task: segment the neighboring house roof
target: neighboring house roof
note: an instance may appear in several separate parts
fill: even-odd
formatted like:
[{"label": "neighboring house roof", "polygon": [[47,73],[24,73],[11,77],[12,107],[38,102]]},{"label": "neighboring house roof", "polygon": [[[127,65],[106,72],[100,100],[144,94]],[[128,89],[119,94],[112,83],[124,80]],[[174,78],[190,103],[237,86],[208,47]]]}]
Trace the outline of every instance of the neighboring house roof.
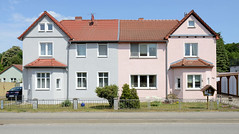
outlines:
[{"label": "neighboring house roof", "polygon": [[68,32],[66,28],[63,27],[65,26],[62,26],[60,22],[59,22],[52,16],[47,12],[45,11],[38,17],[39,18],[35,20],[32,25],[29,26],[27,30],[22,33],[18,38],[19,40],[23,40],[23,37],[36,25],[38,21],[42,19],[44,16],[48,16],[62,31],[72,40],[73,38],[73,36]]},{"label": "neighboring house roof", "polygon": [[14,67],[20,71],[22,72],[23,71],[22,66],[21,64],[12,64],[12,65],[0,72],[0,74],[1,74],[9,69],[9,68]]},{"label": "neighboring house roof", "polygon": [[30,67],[28,68],[35,67],[50,67],[59,68],[57,67],[62,68],[62,67],[64,68],[68,66],[64,64],[59,62],[60,61],[56,61],[54,58],[48,59],[39,59],[38,57],[38,59],[30,63],[23,67]]},{"label": "neighboring house roof", "polygon": [[160,41],[164,40],[164,37],[169,33],[171,29],[177,25],[179,21],[177,20],[145,20],[139,19],[141,20],[120,20],[120,32],[119,41]]},{"label": "neighboring house roof", "polygon": [[117,41],[118,39],[118,21],[117,19],[113,19],[113,20],[72,20],[63,20],[60,22],[72,35],[74,39],[73,41]]},{"label": "neighboring house roof", "polygon": [[197,67],[204,68],[212,68],[213,66],[213,65],[206,61],[199,58],[183,58],[183,59],[177,62],[170,65],[170,68],[199,68]]},{"label": "neighboring house roof", "polygon": [[216,37],[216,39],[219,39],[220,38],[218,34],[209,26],[196,14],[194,10],[192,10],[186,15],[185,16],[172,30],[171,28],[171,30],[165,37],[165,39],[168,39],[170,35],[174,33],[188,18],[192,15],[207,29],[210,33]]}]

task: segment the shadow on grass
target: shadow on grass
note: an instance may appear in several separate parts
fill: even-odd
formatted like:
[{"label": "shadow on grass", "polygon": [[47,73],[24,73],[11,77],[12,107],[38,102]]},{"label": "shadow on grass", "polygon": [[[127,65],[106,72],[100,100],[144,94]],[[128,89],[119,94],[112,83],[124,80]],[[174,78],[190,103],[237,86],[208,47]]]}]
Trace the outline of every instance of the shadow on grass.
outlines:
[{"label": "shadow on grass", "polygon": [[103,105],[98,105],[96,106],[91,106],[88,108],[97,109],[112,109],[112,107]]}]

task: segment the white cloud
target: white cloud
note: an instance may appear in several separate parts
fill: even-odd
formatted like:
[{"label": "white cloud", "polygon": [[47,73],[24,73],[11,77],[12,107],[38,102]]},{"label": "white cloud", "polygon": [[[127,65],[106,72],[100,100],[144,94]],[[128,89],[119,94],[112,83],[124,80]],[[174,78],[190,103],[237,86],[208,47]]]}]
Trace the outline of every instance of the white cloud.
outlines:
[{"label": "white cloud", "polygon": [[75,18],[71,16],[65,16],[61,14],[57,13],[53,11],[46,11],[53,16],[55,18],[60,21],[63,20],[70,20]]},{"label": "white cloud", "polygon": [[22,15],[18,13],[14,13],[12,16],[12,18],[14,21],[21,22],[19,21],[30,23],[34,22],[37,18],[35,17],[30,18],[26,17],[25,17]]}]

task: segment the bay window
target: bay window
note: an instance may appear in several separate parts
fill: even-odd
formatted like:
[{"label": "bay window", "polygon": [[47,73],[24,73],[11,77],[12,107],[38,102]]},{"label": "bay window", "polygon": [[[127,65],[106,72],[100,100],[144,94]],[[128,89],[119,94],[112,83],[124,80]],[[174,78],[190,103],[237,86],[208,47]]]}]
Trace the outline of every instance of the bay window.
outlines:
[{"label": "bay window", "polygon": [[201,85],[201,75],[187,75],[187,88],[190,89],[200,89]]},{"label": "bay window", "polygon": [[50,89],[50,73],[37,73],[37,89]]}]

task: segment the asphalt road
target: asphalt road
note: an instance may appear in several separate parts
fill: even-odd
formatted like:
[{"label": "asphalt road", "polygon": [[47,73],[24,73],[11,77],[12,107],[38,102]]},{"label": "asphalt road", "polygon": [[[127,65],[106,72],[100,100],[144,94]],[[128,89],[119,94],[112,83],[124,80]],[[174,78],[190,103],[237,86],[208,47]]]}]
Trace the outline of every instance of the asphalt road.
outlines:
[{"label": "asphalt road", "polygon": [[182,123],[184,124],[176,123],[112,123],[104,123],[90,124],[85,124],[9,124],[0,126],[0,133],[3,134],[238,134],[239,130],[239,124],[233,124],[229,123],[223,124],[213,123],[207,124],[203,123]]}]

